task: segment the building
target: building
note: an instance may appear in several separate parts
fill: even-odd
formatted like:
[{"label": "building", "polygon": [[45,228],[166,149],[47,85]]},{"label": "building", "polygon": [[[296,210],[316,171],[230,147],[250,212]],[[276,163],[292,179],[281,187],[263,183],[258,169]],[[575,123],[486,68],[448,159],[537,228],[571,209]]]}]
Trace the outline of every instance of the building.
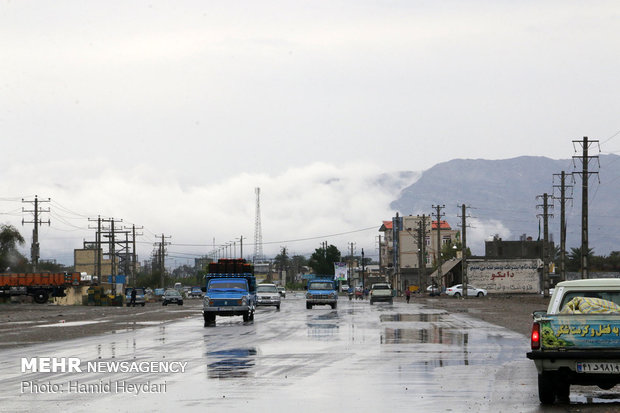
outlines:
[{"label": "building", "polygon": [[[412,285],[419,286],[428,285],[428,276],[437,264],[442,247],[447,244],[455,246],[460,236],[460,232],[451,228],[447,221],[432,221],[429,216],[410,215],[401,217],[397,216],[390,221],[384,221],[379,230],[383,235],[380,245],[380,270],[400,292]],[[425,254],[422,259],[421,250],[425,250]]]}]

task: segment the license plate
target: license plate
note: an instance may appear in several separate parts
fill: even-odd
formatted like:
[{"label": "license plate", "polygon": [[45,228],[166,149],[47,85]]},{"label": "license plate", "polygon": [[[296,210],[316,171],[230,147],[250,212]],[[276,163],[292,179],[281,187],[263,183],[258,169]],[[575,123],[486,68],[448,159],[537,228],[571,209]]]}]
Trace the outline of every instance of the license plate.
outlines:
[{"label": "license plate", "polygon": [[612,362],[577,362],[576,367],[577,372],[580,373],[608,374],[620,374],[620,363]]}]

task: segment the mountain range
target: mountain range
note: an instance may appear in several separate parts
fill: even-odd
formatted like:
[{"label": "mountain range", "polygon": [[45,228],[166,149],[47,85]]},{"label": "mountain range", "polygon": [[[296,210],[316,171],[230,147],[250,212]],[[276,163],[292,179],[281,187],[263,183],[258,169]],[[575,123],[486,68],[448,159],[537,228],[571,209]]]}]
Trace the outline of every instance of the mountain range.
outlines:
[{"label": "mountain range", "polygon": [[[550,237],[558,245],[560,240],[560,218],[561,210],[560,191],[561,183],[560,172],[565,171],[566,199],[567,249],[581,246],[582,176],[582,162],[580,158],[556,160],[544,157],[524,156],[505,160],[457,159],[438,164],[422,173],[414,183],[404,188],[390,206],[402,215],[432,214],[436,220],[436,210],[432,206],[445,205],[441,210],[442,216],[453,228],[461,229],[461,204],[468,206],[466,217],[468,244],[475,254],[484,254],[484,240],[496,235],[505,240],[518,240],[523,235],[542,238],[543,194],[548,194],[549,214],[554,214],[548,220]],[[609,154],[590,159],[588,166],[588,229],[589,245],[597,256],[620,250],[620,156]]]}]

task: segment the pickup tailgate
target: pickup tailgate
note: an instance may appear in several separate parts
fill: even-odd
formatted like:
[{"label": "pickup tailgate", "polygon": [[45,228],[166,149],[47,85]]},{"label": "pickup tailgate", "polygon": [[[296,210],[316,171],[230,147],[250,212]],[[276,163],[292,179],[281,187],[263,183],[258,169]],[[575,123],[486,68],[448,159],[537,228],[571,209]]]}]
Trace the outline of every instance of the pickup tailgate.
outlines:
[{"label": "pickup tailgate", "polygon": [[592,314],[574,315],[546,315],[539,319],[541,338],[541,347],[542,351],[554,350],[571,351],[602,349],[614,349],[620,351],[620,314]]}]

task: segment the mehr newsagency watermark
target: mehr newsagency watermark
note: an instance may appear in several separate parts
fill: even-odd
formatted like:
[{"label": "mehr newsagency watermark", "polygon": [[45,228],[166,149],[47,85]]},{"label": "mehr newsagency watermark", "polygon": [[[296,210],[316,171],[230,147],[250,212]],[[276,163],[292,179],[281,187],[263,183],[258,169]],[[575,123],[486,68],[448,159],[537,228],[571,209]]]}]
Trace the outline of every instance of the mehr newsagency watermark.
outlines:
[{"label": "mehr newsagency watermark", "polygon": [[174,361],[104,361],[100,360],[84,362],[80,359],[75,357],[35,357],[31,358],[21,358],[21,373],[74,373],[72,378],[64,381],[40,380],[21,380],[20,389],[21,393],[42,394],[126,394],[134,395],[166,393],[167,388],[167,381],[139,380],[129,380],[125,378],[117,380],[107,379],[94,381],[90,380],[83,380],[81,374],[95,373],[148,374],[161,374],[166,375],[184,373],[188,362]]}]

